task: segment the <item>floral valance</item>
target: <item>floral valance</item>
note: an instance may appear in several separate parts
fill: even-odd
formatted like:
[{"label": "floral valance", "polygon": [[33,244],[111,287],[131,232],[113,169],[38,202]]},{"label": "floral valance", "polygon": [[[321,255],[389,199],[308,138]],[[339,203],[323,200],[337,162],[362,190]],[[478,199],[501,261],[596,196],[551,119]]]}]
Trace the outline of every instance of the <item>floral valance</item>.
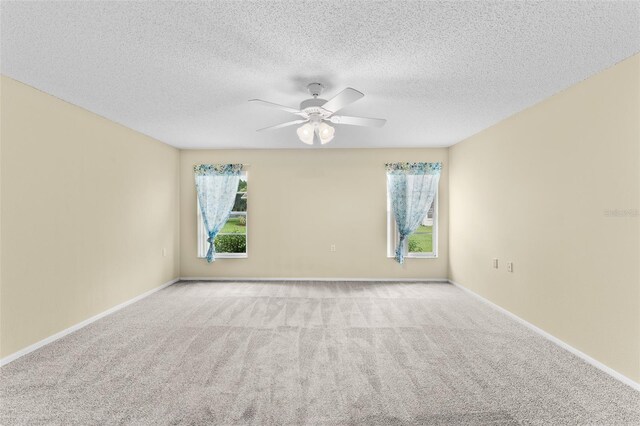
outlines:
[{"label": "floral valance", "polygon": [[194,172],[196,176],[229,175],[236,175],[240,173],[243,168],[243,164],[199,164],[194,166]]},{"label": "floral valance", "polygon": [[435,174],[439,175],[442,168],[442,163],[412,162],[403,162],[399,163],[388,163],[384,165],[388,174],[412,174],[416,175]]}]

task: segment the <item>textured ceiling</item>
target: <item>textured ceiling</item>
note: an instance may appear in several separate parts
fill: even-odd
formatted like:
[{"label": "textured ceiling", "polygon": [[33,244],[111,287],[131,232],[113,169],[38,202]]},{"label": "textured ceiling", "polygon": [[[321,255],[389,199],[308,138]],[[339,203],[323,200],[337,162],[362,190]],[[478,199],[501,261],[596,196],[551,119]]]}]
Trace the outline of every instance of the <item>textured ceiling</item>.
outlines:
[{"label": "textured ceiling", "polygon": [[325,147],[412,147],[449,146],[521,110],[640,51],[640,2],[381,2],[341,1],[227,2],[1,2],[1,71],[6,75],[172,145],[183,148],[305,148],[291,127],[268,133],[255,133],[256,129],[297,118],[285,112],[246,102],[253,97],[296,107],[307,96],[305,85],[316,80],[326,85],[325,99],[350,85],[367,96],[343,110],[344,114],[386,118],[388,124],[382,129],[337,125],[336,138]]}]

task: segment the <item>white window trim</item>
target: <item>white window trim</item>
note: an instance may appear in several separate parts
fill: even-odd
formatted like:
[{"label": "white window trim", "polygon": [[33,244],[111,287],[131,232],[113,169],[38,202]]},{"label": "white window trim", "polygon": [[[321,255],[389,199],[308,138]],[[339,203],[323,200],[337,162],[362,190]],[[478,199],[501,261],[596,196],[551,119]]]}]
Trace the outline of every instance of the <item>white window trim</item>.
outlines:
[{"label": "white window trim", "polygon": [[[438,204],[439,192],[438,190],[434,199],[433,216],[432,247],[433,251],[428,253],[414,252],[407,252],[404,258],[438,258],[438,232],[439,228],[438,215],[439,202]],[[391,203],[387,192],[387,258],[395,258],[395,250],[399,240],[395,219],[391,211]],[[405,245],[407,245],[409,241],[405,241]]]},{"label": "white window trim", "polygon": [[[207,235],[202,218],[199,202],[196,196],[197,224],[197,258],[206,258],[206,254],[209,246],[206,235]],[[248,227],[249,229],[247,212],[239,212],[231,211],[230,216],[234,216],[243,215],[247,218],[246,225],[245,242],[246,240],[246,249],[245,253],[216,253],[215,258],[218,259],[234,259],[248,258],[248,246],[249,248],[248,240],[249,238]],[[246,172],[242,172],[241,176],[248,181],[247,174]],[[219,234],[217,235],[234,235],[232,234]],[[244,193],[240,191],[235,194]]]}]

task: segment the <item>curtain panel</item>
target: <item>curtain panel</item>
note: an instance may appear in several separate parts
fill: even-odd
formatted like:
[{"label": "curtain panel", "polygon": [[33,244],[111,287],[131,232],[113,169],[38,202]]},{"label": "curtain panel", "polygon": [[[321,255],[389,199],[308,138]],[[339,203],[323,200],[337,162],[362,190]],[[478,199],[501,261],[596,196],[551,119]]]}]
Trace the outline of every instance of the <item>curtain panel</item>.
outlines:
[{"label": "curtain panel", "polygon": [[242,164],[200,164],[194,166],[195,183],[198,200],[205,228],[208,235],[209,248],[206,257],[208,263],[215,261],[215,246],[214,241],[217,234],[227,221],[234,204],[241,173],[243,168]]},{"label": "curtain panel", "polygon": [[385,165],[387,176],[388,195],[390,200],[392,213],[396,222],[399,239],[395,254],[396,261],[403,265],[406,252],[406,239],[417,229],[432,205],[437,191],[442,165],[441,163],[431,163],[418,162],[414,163],[389,163]]}]

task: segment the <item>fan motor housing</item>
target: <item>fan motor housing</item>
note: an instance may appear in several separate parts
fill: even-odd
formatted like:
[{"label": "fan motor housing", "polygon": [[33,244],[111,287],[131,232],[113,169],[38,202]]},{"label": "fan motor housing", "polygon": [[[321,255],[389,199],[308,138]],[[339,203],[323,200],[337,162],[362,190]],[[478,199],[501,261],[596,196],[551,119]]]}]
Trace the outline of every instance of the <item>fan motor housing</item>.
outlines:
[{"label": "fan motor housing", "polygon": [[322,108],[321,106],[326,103],[326,100],[318,98],[314,98],[303,101],[300,105],[300,109],[305,115],[307,117],[313,121],[323,120],[330,116],[332,113]]},{"label": "fan motor housing", "polygon": [[328,101],[318,98],[311,98],[301,102],[300,106],[300,110],[305,110],[308,108],[319,108]]}]

